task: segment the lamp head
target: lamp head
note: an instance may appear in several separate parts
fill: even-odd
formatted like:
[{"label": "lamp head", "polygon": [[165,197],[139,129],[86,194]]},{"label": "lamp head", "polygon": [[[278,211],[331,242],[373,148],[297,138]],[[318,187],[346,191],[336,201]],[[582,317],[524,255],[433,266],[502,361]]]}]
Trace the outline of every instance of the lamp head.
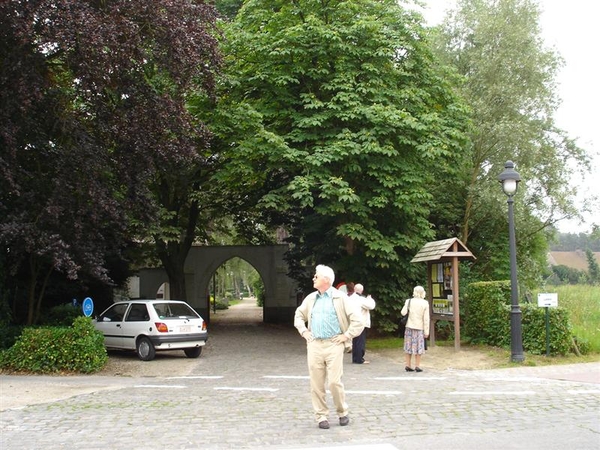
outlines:
[{"label": "lamp head", "polygon": [[521,180],[519,173],[514,170],[515,164],[510,160],[505,163],[505,168],[503,172],[498,176],[498,180],[502,185],[503,190],[506,195],[510,197],[514,196],[517,190],[519,181]]}]

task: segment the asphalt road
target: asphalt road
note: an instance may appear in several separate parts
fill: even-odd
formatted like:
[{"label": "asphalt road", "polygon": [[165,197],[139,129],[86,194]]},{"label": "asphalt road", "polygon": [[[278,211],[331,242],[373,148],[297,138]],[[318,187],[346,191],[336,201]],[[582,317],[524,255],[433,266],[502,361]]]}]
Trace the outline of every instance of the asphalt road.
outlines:
[{"label": "asphalt road", "polygon": [[152,376],[83,376],[61,377],[31,376],[0,376],[0,446],[1,450],[22,449],[201,449],[317,449],[389,450],[409,448],[434,449],[600,449],[600,363],[545,367],[526,367],[477,371],[455,370],[430,370],[419,374],[403,372],[403,362],[372,354],[370,365],[352,365],[348,354],[344,376],[351,421],[348,427],[338,427],[332,404],[330,430],[320,430],[314,421],[311,410],[304,342],[292,327],[261,325],[252,314],[238,310],[240,317],[227,322],[217,313],[211,325],[209,342],[200,359],[189,359],[184,371],[172,372],[169,367],[169,355],[158,360],[165,373],[152,372]]}]

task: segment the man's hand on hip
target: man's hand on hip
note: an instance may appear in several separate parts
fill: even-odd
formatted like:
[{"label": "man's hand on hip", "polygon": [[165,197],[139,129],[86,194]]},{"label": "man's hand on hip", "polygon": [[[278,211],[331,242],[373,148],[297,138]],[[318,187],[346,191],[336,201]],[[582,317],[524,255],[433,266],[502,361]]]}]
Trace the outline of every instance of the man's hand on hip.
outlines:
[{"label": "man's hand on hip", "polygon": [[332,342],[333,342],[336,344],[341,344],[349,340],[348,336],[344,334],[341,334],[337,335],[332,338]]},{"label": "man's hand on hip", "polygon": [[315,339],[314,338],[311,331],[307,330],[304,333],[303,331],[302,337],[304,337],[307,342],[311,342]]}]

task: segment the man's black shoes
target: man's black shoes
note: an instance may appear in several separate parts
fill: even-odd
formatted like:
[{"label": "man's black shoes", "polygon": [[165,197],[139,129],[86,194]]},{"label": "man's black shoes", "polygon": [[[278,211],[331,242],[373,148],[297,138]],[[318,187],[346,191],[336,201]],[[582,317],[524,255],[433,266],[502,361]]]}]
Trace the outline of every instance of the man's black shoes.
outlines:
[{"label": "man's black shoes", "polygon": [[[349,417],[347,416],[343,416],[339,418],[339,422],[340,426],[347,426],[349,423]],[[324,420],[318,423],[318,427],[321,429],[329,429],[330,427],[328,420]]]}]

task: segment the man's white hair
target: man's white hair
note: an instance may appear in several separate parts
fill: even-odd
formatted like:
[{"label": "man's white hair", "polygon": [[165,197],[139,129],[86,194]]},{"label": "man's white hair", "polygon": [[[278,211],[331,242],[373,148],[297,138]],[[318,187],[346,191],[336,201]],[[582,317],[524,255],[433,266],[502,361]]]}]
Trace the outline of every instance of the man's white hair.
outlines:
[{"label": "man's white hair", "polygon": [[354,286],[354,290],[358,295],[362,294],[364,290],[364,286],[361,284],[359,283]]},{"label": "man's white hair", "polygon": [[333,270],[331,267],[324,265],[317,265],[316,268],[315,273],[329,280],[331,285],[333,285],[335,279],[335,275]]}]

